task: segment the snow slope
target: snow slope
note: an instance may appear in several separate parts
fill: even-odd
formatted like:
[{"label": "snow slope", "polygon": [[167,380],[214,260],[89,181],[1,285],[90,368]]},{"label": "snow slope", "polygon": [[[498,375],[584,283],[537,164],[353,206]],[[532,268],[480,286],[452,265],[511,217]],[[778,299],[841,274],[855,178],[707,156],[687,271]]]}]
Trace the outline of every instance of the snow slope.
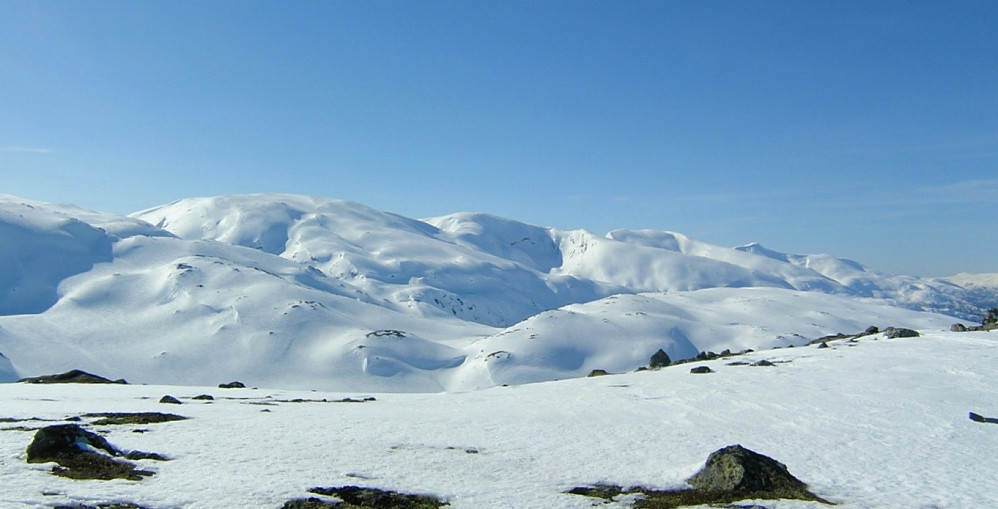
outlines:
[{"label": "snow slope", "polygon": [[[699,363],[716,371],[702,376],[689,373],[690,363],[654,371],[448,394],[375,394],[376,401],[358,404],[320,402],[372,394],[298,392],[264,389],[221,390],[209,387],[0,385],[0,418],[64,420],[87,412],[161,411],[192,417],[186,421],[138,426],[91,426],[119,448],[161,453],[171,461],[137,461],[156,475],[141,481],[74,481],[50,475],[51,464],[26,464],[25,450],[36,428],[55,423],[30,420],[0,423],[0,506],[11,509],[120,502],[160,508],[280,507],[285,500],[308,497],[308,487],[356,485],[439,496],[459,508],[544,507],[548,508],[627,507],[626,501],[607,502],[563,493],[572,487],[603,483],[664,489],[681,488],[712,451],[736,443],[781,461],[816,494],[846,508],[893,507],[993,507],[998,505],[998,425],[968,420],[968,410],[998,418],[993,389],[998,385],[998,346],[995,333],[923,332],[923,337],[887,340],[880,336],[816,347],[759,351],[736,359],[747,362],[770,360],[775,366],[731,365],[733,358]],[[828,506],[796,501],[758,501],[766,507],[780,509]],[[156,403],[165,393],[181,398],[181,406]],[[215,395],[209,404],[189,399],[201,392]]]},{"label": "snow slope", "polygon": [[947,329],[955,318],[903,309],[897,305],[934,311],[977,310],[969,296],[984,297],[947,282],[884,275],[833,257],[776,254],[757,245],[734,249],[713,246],[675,233],[619,230],[602,237],[583,231],[560,231],[482,214],[463,213],[418,221],[345,201],[290,195],[237,195],[183,200],[123,217],[0,196],[0,351],[8,361],[0,366],[0,379],[47,374],[76,368],[135,382],[203,385],[238,379],[251,384],[286,388],[421,392],[462,390],[584,376],[591,370],[629,371],[643,365],[659,347],[677,361],[705,350],[761,348],[799,344],[826,334],[858,332],[870,325]]}]

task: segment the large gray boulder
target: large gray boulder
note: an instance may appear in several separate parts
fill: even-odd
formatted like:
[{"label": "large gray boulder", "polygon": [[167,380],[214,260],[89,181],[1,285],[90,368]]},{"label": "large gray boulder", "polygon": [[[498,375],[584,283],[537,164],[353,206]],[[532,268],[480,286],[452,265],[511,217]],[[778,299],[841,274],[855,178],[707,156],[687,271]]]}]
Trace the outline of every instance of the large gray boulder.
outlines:
[{"label": "large gray boulder", "polygon": [[784,498],[814,500],[816,497],[808,491],[806,484],[790,474],[786,466],[774,459],[747,449],[739,445],[732,445],[716,451],[710,454],[703,469],[702,469],[686,481],[697,490],[705,492],[720,492],[764,498]]}]

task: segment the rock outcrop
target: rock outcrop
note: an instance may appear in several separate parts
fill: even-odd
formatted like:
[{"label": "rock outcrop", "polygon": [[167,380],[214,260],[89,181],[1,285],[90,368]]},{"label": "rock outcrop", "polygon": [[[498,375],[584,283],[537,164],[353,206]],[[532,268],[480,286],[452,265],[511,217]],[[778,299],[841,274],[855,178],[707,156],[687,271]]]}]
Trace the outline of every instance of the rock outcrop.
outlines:
[{"label": "rock outcrop", "polygon": [[80,370],[75,369],[64,373],[19,379],[19,382],[23,383],[42,384],[69,383],[102,384],[128,384],[124,379],[112,380]]},{"label": "rock outcrop", "polygon": [[[59,466],[53,467],[52,474],[75,479],[95,479],[99,480],[122,479],[137,481],[154,473],[150,471],[137,469],[135,464],[115,459],[125,455],[100,436],[86,430],[75,424],[64,424],[49,426],[38,430],[27,450],[27,463],[57,462]],[[146,454],[143,458],[153,458]]]}]

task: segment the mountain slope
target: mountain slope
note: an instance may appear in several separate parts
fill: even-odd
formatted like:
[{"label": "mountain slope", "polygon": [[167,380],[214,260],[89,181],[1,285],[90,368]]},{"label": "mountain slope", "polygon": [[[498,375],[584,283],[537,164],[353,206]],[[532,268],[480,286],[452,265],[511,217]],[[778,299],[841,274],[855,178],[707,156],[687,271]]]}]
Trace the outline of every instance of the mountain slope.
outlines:
[{"label": "mountain slope", "polygon": [[698,351],[786,346],[837,332],[857,332],[870,325],[944,329],[955,319],[901,309],[897,305],[944,312],[976,309],[970,297],[985,298],[948,282],[884,275],[828,256],[806,257],[774,253],[758,246],[733,249],[706,244],[675,233],[619,230],[602,237],[583,231],[559,231],[482,214],[461,213],[419,221],[343,201],[290,195],[239,195],[184,200],[123,217],[7,197],[0,199],[0,351],[10,361],[3,377],[30,376],[78,368],[144,383],[209,384],[234,379],[280,387],[397,391],[460,390],[582,376],[594,369],[629,371],[647,363],[649,356],[661,347],[675,360],[694,356]]}]

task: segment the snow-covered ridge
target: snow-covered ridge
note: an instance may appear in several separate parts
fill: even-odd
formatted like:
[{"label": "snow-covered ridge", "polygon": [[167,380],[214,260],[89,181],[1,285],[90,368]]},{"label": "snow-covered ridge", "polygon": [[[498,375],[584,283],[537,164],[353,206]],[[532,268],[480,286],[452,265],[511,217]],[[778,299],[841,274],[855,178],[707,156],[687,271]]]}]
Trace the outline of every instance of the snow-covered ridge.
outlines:
[{"label": "snow-covered ridge", "polygon": [[461,213],[424,220],[411,219],[345,201],[293,195],[237,195],[186,199],[124,217],[0,196],[0,349],[12,367],[4,372],[27,376],[78,368],[139,382],[205,384],[236,378],[279,387],[404,391],[456,390],[583,376],[593,369],[627,371],[642,365],[660,347],[679,360],[699,351],[783,346],[838,332],[856,332],[870,325],[945,328],[957,319],[903,308],[975,318],[993,295],[945,281],[886,275],[832,256],[778,254],[756,245],[725,249],[670,232],[617,230],[604,236],[535,226],[484,214]]}]

